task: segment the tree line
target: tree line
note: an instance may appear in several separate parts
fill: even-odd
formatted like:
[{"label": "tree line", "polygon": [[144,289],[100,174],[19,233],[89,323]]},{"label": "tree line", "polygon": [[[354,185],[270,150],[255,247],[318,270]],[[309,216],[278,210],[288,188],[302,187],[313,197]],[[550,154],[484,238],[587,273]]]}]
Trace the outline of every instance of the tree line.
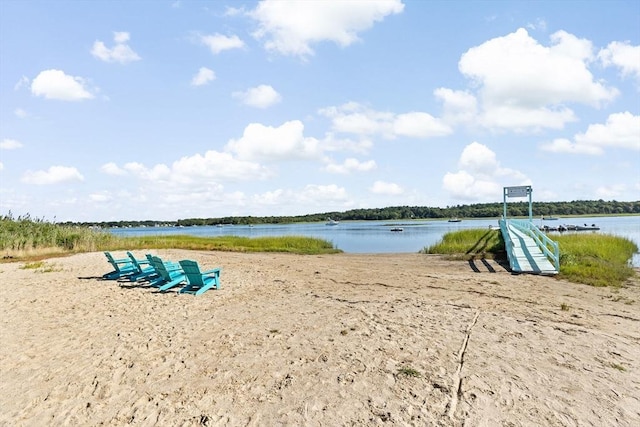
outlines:
[{"label": "tree line", "polygon": [[[381,208],[355,209],[342,212],[327,212],[296,216],[267,216],[263,217],[249,216],[234,216],[179,219],[175,221],[160,221],[150,220],[128,221],[88,222],[77,223],[69,222],[61,224],[94,227],[186,226],[209,226],[221,224],[247,225],[254,224],[271,224],[326,221],[330,218],[338,221],[361,220],[397,220],[463,218],[499,218],[503,213],[502,202],[451,206],[444,207],[398,206]],[[549,216],[608,215],[640,214],[640,201],[626,202],[595,200],[596,201],[580,200],[567,202],[534,202],[532,207],[534,217]],[[529,216],[529,202],[508,202],[508,216]]]}]

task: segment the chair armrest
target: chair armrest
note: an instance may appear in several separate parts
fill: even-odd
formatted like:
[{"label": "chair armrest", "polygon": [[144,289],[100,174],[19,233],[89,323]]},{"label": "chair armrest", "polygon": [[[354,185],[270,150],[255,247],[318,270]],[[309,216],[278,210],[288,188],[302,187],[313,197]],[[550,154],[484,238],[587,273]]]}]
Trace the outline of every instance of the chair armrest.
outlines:
[{"label": "chair armrest", "polygon": [[221,268],[216,268],[211,270],[203,272],[202,271],[202,275],[207,275],[215,273],[219,273],[221,270]]}]

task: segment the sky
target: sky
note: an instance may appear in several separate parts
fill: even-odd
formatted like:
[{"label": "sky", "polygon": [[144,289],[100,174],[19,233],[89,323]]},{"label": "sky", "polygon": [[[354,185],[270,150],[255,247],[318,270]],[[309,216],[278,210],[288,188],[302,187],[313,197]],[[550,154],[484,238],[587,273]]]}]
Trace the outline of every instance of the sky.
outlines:
[{"label": "sky", "polygon": [[170,220],[235,216],[285,216],[405,205],[438,207],[503,201],[503,187],[531,185],[533,201],[611,200],[640,201],[640,3],[636,1],[433,1],[411,0],[116,1],[2,0],[0,4],[0,215],[25,215],[50,221]]}]

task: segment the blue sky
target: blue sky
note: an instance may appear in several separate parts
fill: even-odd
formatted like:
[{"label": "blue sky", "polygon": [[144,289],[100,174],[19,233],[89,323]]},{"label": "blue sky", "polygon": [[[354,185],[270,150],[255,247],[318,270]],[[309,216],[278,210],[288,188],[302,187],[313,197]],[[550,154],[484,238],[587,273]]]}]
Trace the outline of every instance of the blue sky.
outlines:
[{"label": "blue sky", "polygon": [[636,1],[422,1],[418,0],[342,1],[55,1],[4,0],[0,2],[0,212],[60,221],[163,220],[198,217],[290,215],[403,205],[440,206],[502,201],[503,186],[532,185],[534,201],[609,200],[640,200],[640,3]]}]

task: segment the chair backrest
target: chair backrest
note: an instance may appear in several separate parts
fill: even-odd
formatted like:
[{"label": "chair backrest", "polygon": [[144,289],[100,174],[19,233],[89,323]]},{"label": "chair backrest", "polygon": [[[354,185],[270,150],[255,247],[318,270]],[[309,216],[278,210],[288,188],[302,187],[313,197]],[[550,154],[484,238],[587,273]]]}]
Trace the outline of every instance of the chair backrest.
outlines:
[{"label": "chair backrest", "polygon": [[111,254],[110,253],[110,252],[105,251],[104,253],[109,262],[114,265],[116,264],[115,260]]},{"label": "chair backrest", "polygon": [[149,259],[150,263],[154,269],[163,279],[167,280],[171,280],[171,279],[170,275],[165,266],[163,261],[159,257],[150,255],[147,255],[148,260]]},{"label": "chair backrest", "polygon": [[107,258],[109,263],[114,267],[115,271],[120,272],[122,271],[119,264],[115,259],[110,252],[105,251],[104,253]]},{"label": "chair backrest", "polygon": [[196,261],[190,260],[180,260],[179,263],[187,278],[189,284],[199,286],[204,286],[203,276],[201,271]]},{"label": "chair backrest", "polygon": [[128,251],[126,252],[131,261],[131,262],[134,266],[139,272],[142,271],[142,267],[139,262],[134,256],[131,252]]}]

